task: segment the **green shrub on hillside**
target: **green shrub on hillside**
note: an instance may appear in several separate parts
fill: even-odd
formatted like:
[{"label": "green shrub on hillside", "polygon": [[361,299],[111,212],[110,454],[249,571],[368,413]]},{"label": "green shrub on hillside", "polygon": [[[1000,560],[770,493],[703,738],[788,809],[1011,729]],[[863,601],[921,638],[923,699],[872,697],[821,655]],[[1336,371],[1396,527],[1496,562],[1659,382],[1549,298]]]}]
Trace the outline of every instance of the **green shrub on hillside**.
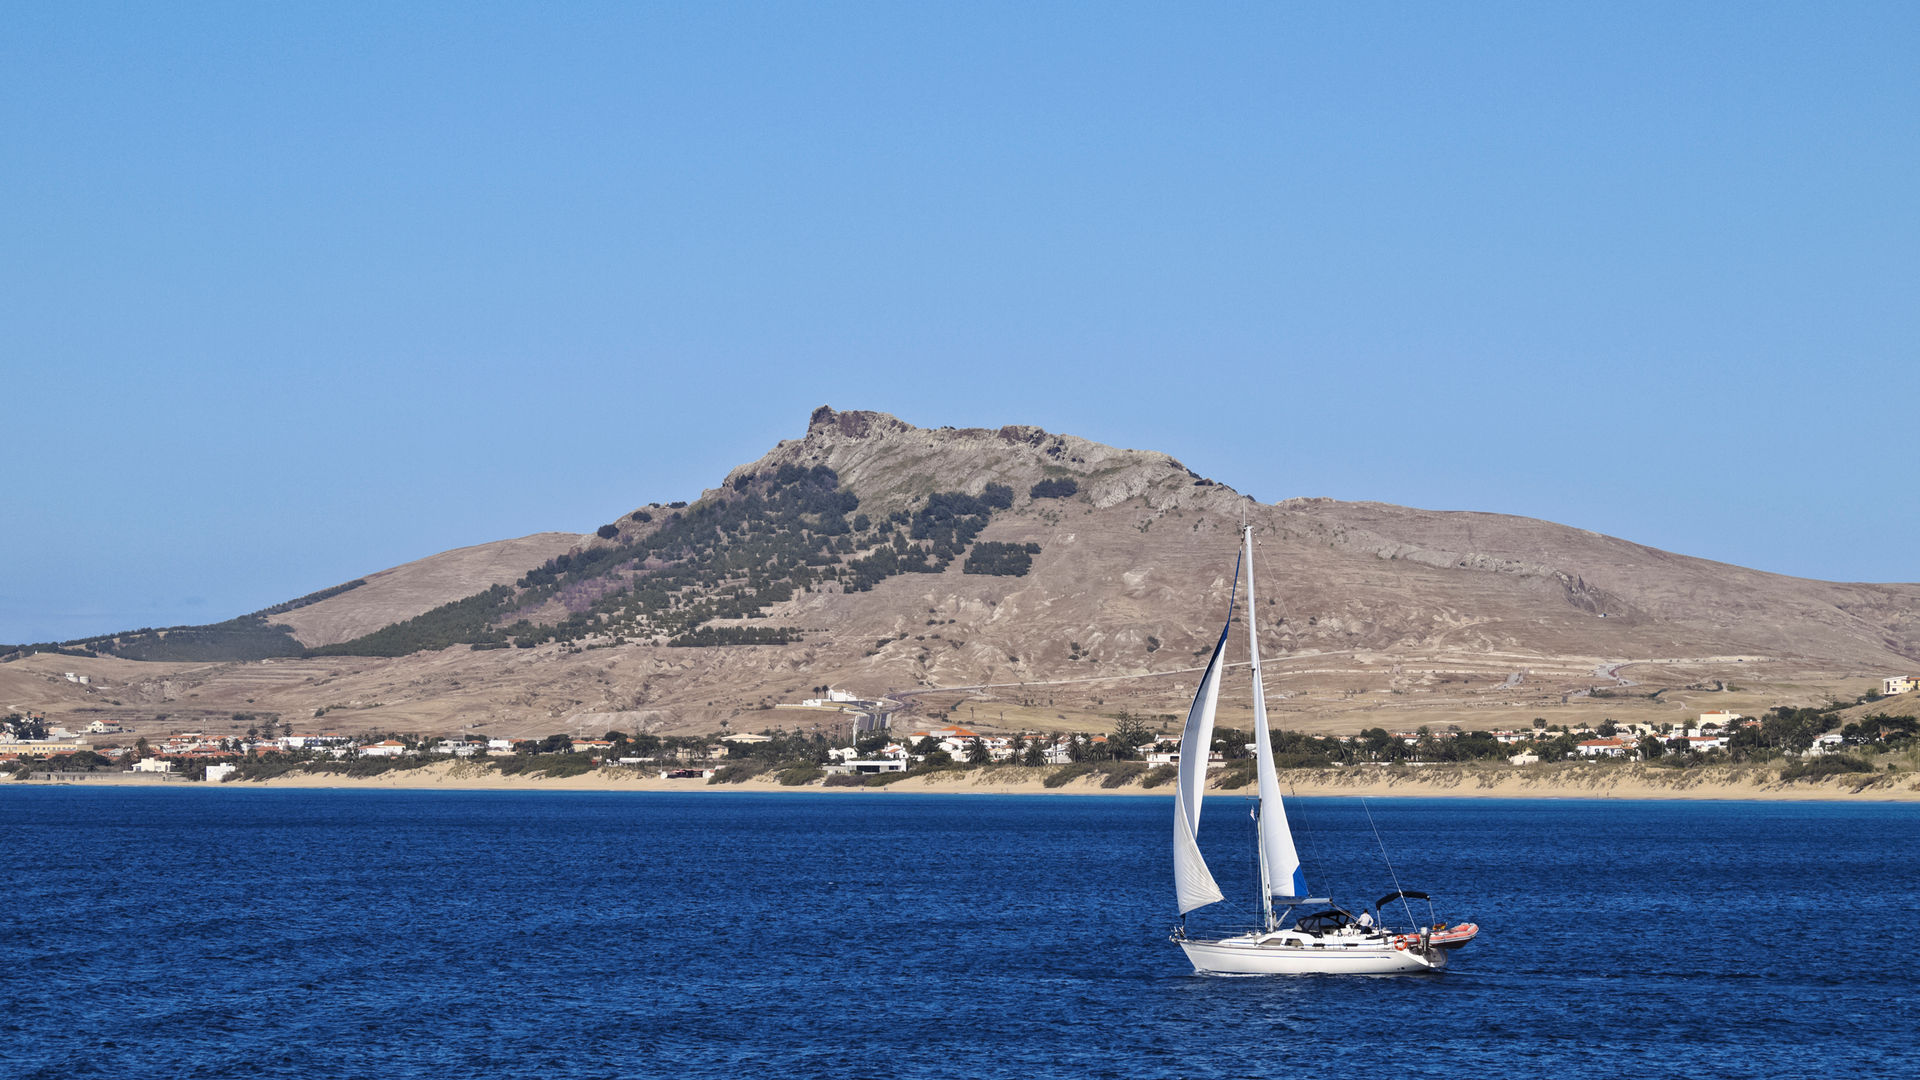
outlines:
[{"label": "green shrub on hillside", "polygon": [[1024,576],[1030,571],[1033,556],[1041,551],[1040,545],[1036,543],[1019,544],[982,541],[974,544],[963,567],[963,573],[1005,576]]},{"label": "green shrub on hillside", "polygon": [[[994,510],[1012,505],[1012,488],[992,484],[982,497],[959,492],[933,492],[917,509],[892,511],[884,521],[857,512],[861,501],[824,465],[805,467],[789,463],[768,472],[739,474],[719,492],[689,507],[681,502],[651,533],[624,538],[612,524],[598,530],[608,543],[559,555],[526,572],[514,585],[500,585],[351,641],[313,651],[319,655],[398,655],[459,644],[533,646],[590,637],[664,642],[677,647],[785,645],[804,640],[801,628],[716,623],[763,618],[771,606],[827,585],[861,592],[896,574],[943,572],[976,547],[965,568],[968,573],[1025,574],[1038,545],[974,544]],[[544,615],[556,601],[569,612],[556,623]],[[635,510],[629,519],[647,522],[648,514]]]},{"label": "green shrub on hillside", "polygon": [[503,639],[490,625],[493,618],[507,602],[514,598],[514,588],[504,585],[496,585],[482,592],[438,607],[413,618],[393,624],[356,639],[311,650],[313,655],[400,656],[459,643],[490,642]]},{"label": "green shrub on hillside", "polygon": [[1071,497],[1079,492],[1077,482],[1071,478],[1050,478],[1034,484],[1030,490],[1030,496],[1035,499]]}]

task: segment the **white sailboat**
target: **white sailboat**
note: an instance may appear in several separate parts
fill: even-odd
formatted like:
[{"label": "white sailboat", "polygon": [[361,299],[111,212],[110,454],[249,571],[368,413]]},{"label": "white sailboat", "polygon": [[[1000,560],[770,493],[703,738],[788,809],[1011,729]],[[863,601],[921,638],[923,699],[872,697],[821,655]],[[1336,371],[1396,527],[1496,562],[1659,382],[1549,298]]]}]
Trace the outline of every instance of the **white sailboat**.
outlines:
[{"label": "white sailboat", "polygon": [[1242,562],[1247,570],[1248,627],[1255,717],[1254,734],[1258,787],[1257,842],[1259,860],[1261,926],[1252,932],[1212,939],[1188,937],[1184,919],[1189,912],[1224,899],[1200,851],[1197,837],[1227,638],[1232,625],[1231,610],[1190,709],[1181,744],[1174,828],[1174,870],[1181,924],[1172,936],[1200,974],[1387,974],[1436,970],[1445,967],[1447,951],[1425,933],[1397,934],[1358,921],[1339,907],[1313,911],[1287,925],[1286,919],[1296,907],[1330,904],[1327,899],[1310,897],[1278,785],[1264,701],[1253,591],[1251,526],[1243,526]]}]

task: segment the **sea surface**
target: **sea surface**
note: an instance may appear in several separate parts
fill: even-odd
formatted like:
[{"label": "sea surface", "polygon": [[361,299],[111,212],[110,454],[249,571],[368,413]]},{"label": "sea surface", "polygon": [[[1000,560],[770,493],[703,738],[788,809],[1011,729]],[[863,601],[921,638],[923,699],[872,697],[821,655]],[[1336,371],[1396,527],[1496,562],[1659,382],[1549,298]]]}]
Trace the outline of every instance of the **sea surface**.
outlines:
[{"label": "sea surface", "polygon": [[[1368,1077],[1911,1077],[1920,1075],[1915,959],[1920,952],[1920,807],[1910,805],[1512,800],[1307,799],[1291,806],[1312,890],[1359,904],[1402,886],[1434,892],[1443,918],[1476,920],[1484,930],[1444,974],[1397,977],[1199,978],[1172,943],[1171,799],[900,795],[557,793],[5,786],[0,804],[0,1077]],[[1251,922],[1255,887],[1246,799],[1209,799],[1202,840],[1229,901],[1192,917],[1194,931]]]}]

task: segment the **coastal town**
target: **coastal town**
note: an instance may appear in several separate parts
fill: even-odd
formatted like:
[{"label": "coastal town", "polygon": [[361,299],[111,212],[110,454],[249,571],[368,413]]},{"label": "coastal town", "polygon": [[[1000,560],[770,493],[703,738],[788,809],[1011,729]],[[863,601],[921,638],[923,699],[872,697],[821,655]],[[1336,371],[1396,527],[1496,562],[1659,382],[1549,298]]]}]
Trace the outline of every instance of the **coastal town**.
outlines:
[{"label": "coastal town", "polygon": [[[539,738],[510,738],[470,732],[455,736],[301,730],[241,714],[232,719],[245,729],[223,735],[195,729],[132,737],[116,723],[96,720],[80,731],[46,725],[44,715],[15,712],[0,720],[0,769],[15,780],[65,782],[93,780],[226,782],[269,778],[297,769],[347,772],[358,777],[447,760],[495,765],[508,772],[529,768],[541,775],[575,775],[596,769],[621,770],[672,780],[723,783],[775,771],[787,786],[853,784],[878,786],[927,770],[998,766],[1050,769],[1103,766],[1126,782],[1152,788],[1169,779],[1182,756],[1178,738],[1163,733],[1171,717],[1118,716],[1104,732],[987,732],[956,725],[895,730],[892,702],[822,687],[822,695],[778,708],[844,717],[848,737],[830,738],[819,724],[772,725],[759,732],[667,736],[611,731],[596,735],[558,733]],[[1463,731],[1456,725],[1324,735],[1276,734],[1273,748],[1282,768],[1416,768],[1468,762],[1521,767],[1547,762],[1653,762],[1676,766],[1762,760],[1851,762],[1862,753],[1913,747],[1920,721],[1909,715],[1876,715],[1843,723],[1831,709],[1777,707],[1757,717],[1729,710],[1704,710],[1685,722],[1554,725],[1539,717],[1527,728]],[[1206,753],[1218,787],[1239,787],[1254,750],[1247,733],[1223,727]],[[1889,676],[1873,700],[1920,693],[1920,676]]]}]

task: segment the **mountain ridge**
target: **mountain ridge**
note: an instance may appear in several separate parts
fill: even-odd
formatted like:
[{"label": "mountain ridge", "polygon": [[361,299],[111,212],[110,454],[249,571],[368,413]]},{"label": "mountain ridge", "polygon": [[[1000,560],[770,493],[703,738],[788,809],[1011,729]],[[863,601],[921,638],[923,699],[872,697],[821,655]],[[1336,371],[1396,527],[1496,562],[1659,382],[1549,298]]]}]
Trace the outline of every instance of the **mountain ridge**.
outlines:
[{"label": "mountain ridge", "polygon": [[[1920,668],[1920,585],[1822,582],[1716,563],[1538,519],[1303,497],[1264,505],[1155,451],[1119,449],[1030,426],[921,429],[882,412],[815,409],[802,438],[783,440],[690,503],[640,506],[594,534],[546,533],[428,556],[273,617],[302,648],[324,646],[335,655],[193,669],[204,694],[258,683],[259,667],[313,669],[269,697],[288,716],[358,701],[396,724],[535,724],[573,717],[640,717],[634,723],[695,728],[757,711],[826,683],[892,691],[937,712],[991,701],[1020,717],[1133,709],[1161,714],[1180,708],[1181,660],[1211,644],[1231,587],[1233,535],[1243,517],[1255,526],[1262,601],[1258,619],[1282,708],[1338,713],[1484,709],[1497,700],[1521,710],[1592,704],[1596,694],[1694,695],[1741,681],[1813,695],[1884,669]],[[387,631],[464,601],[475,610],[408,639],[433,646],[386,657],[355,656],[351,632]],[[160,688],[116,708],[130,715],[181,697]],[[365,685],[340,702],[333,681]],[[941,687],[1001,686],[943,696]]]}]

